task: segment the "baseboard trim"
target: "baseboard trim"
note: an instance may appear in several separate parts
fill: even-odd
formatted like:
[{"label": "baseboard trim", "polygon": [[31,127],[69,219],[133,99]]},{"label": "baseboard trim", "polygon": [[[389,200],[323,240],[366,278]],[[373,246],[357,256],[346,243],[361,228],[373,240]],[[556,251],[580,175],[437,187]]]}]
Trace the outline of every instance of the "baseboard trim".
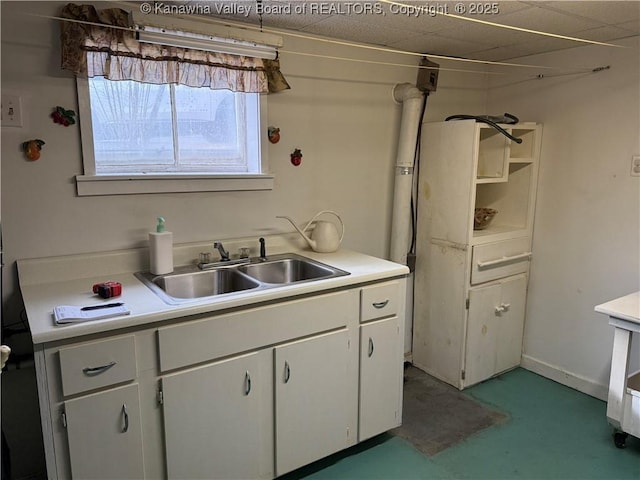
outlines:
[{"label": "baseboard trim", "polygon": [[527,355],[522,355],[521,367],[586,394],[607,402],[608,392],[608,385],[604,385],[597,383],[592,380],[564,370],[557,366],[542,361]]}]

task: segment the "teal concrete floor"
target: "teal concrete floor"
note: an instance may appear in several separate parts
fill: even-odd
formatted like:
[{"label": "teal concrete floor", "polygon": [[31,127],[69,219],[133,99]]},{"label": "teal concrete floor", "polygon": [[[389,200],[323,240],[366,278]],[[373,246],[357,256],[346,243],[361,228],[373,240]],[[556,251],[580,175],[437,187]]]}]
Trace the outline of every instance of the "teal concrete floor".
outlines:
[{"label": "teal concrete floor", "polygon": [[338,454],[282,477],[281,480],[360,479],[550,479],[601,479],[612,480],[621,479],[640,480],[640,439],[629,436],[625,450],[616,448],[612,440],[612,430],[607,423],[605,403],[522,369],[518,369],[464,391],[468,396],[508,415],[507,421],[487,428],[432,456],[426,456],[414,448],[412,444],[400,438],[385,434]]}]

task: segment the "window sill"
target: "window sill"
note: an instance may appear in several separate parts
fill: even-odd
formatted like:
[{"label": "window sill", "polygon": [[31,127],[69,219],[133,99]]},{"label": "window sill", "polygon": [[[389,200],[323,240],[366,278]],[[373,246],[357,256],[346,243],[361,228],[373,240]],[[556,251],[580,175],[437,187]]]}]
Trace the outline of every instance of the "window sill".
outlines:
[{"label": "window sill", "polygon": [[76,175],[77,196],[123,195],[130,194],[202,192],[227,191],[249,191],[272,190],[274,183],[274,175],[268,174],[226,175],[198,175]]}]

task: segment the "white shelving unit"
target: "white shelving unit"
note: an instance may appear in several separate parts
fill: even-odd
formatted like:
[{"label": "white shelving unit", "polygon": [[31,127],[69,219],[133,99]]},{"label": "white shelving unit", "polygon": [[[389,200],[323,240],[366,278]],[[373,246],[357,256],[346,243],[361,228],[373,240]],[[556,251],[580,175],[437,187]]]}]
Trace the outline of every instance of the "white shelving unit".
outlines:
[{"label": "white shelving unit", "polygon": [[[413,346],[413,362],[421,369],[461,389],[517,366],[520,362],[533,224],[542,126],[532,123],[501,126],[522,142],[516,143],[492,127],[469,120],[423,124],[419,186]],[[474,230],[474,210],[481,207],[492,208],[498,212],[487,228]]]}]

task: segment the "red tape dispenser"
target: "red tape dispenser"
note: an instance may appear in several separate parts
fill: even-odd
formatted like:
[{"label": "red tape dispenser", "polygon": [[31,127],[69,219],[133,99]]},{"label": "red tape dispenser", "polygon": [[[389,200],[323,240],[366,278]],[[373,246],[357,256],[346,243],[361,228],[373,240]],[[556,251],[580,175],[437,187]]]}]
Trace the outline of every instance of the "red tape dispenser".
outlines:
[{"label": "red tape dispenser", "polygon": [[105,299],[121,295],[122,291],[122,285],[118,282],[109,281],[107,282],[99,283],[93,285],[93,293],[98,294],[100,297]]}]

